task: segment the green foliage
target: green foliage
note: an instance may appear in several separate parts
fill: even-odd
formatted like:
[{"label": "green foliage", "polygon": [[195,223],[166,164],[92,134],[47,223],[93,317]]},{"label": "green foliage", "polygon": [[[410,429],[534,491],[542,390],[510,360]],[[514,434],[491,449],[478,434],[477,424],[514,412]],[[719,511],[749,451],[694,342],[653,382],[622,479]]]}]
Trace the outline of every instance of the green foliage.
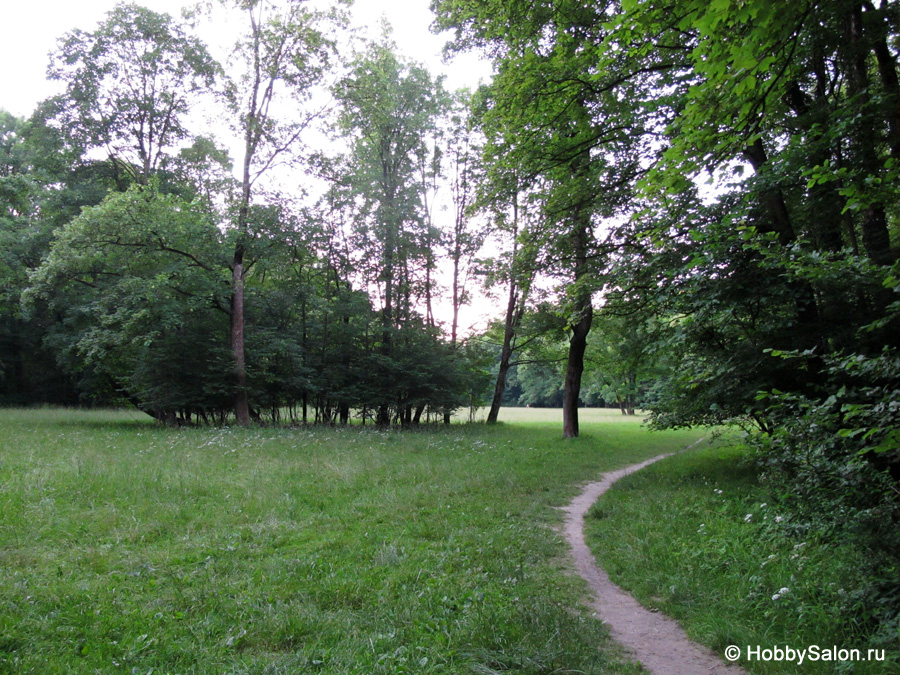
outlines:
[{"label": "green foliage", "polygon": [[339,162],[339,181],[349,188],[342,197],[354,224],[354,244],[367,277],[381,288],[385,326],[402,326],[414,310],[415,299],[431,298],[434,248],[438,239],[431,225],[424,189],[434,171],[436,158],[429,142],[436,133],[437,119],[451,104],[441,85],[421,66],[405,63],[393,53],[391,44],[372,44],[354,59],[350,72],[336,87],[335,95],[341,106],[339,128],[352,145],[350,154]]},{"label": "green foliage", "polygon": [[612,405],[618,405],[623,414],[634,415],[637,408],[646,408],[650,400],[649,391],[658,379],[668,374],[664,366],[665,356],[658,351],[657,334],[655,326],[640,316],[620,316],[607,312],[595,315],[595,325],[591,333],[589,357],[585,377],[584,399],[588,402],[605,402]]},{"label": "green foliage", "polygon": [[[900,405],[900,362],[894,349],[886,349],[881,355],[870,357],[860,355],[826,360],[826,374],[832,381],[833,394],[825,400],[779,392],[761,393],[759,398],[768,402],[770,413],[778,416],[780,423],[770,434],[751,439],[758,450],[764,477],[783,504],[793,513],[791,528],[800,533],[833,541],[851,542],[869,549],[868,565],[875,579],[883,578],[882,587],[868,591],[877,598],[883,592],[890,601],[898,592],[896,580],[889,575],[900,555],[900,510],[896,498],[896,480],[891,472],[900,460]],[[797,355],[781,354],[775,357],[789,362]]]},{"label": "green foliage", "polygon": [[159,14],[134,4],[121,3],[109,12],[106,20],[92,33],[76,30],[64,37],[49,69],[50,77],[65,82],[66,94],[59,99],[56,123],[81,148],[103,148],[119,168],[145,182],[162,164],[169,151],[188,135],[184,119],[198,96],[210,90],[220,69],[202,44],[167,14]]},{"label": "green foliage", "polygon": [[[27,282],[28,273],[37,266],[48,248],[53,221],[59,218],[65,202],[72,194],[72,182],[47,170],[47,155],[52,155],[56,149],[46,145],[37,127],[39,122],[21,120],[0,110],[0,402],[7,404],[25,404],[37,401],[62,404],[74,404],[78,396],[75,384],[57,369],[53,355],[41,343],[48,321],[28,319],[20,310],[20,296]],[[47,182],[56,183],[55,190],[49,191],[44,187]]]},{"label": "green foliage", "polygon": [[153,183],[148,187],[134,186],[125,193],[113,193],[100,205],[89,208],[58,232],[48,257],[32,275],[24,301],[62,318],[49,338],[70,370],[88,374],[110,392],[134,402],[161,419],[173,419],[176,411],[206,412],[219,407],[226,393],[223,378],[228,372],[227,357],[217,345],[221,328],[225,287],[220,235],[208,214],[174,196],[161,194]]},{"label": "green foliage", "polygon": [[[772,471],[799,494],[840,494],[795,504],[797,518],[831,523],[839,512],[892,514],[900,472],[889,400],[898,389],[891,348],[899,341],[895,293],[900,143],[896,2],[773,3],[762,0],[680,0],[668,3],[644,3],[504,2],[436,1],[440,26],[457,30],[457,46],[486,46],[500,70],[484,115],[497,138],[497,154],[519,160],[550,186],[559,179],[554,162],[529,163],[566,149],[566,140],[592,148],[584,175],[627,193],[640,175],[630,221],[618,229],[619,264],[610,280],[610,305],[655,327],[656,353],[665,354],[671,371],[657,382],[652,394],[655,424],[671,427],[735,422],[755,426],[766,434]],[[702,198],[696,185],[705,173],[712,176],[716,191]],[[823,454],[814,471],[798,470],[811,452]],[[553,142],[558,121],[569,122],[568,134]],[[866,547],[879,548],[878,532],[870,532]],[[579,192],[573,183],[560,182],[577,201]],[[549,206],[558,198],[552,190],[542,195]],[[521,153],[534,141],[537,151]]]}]

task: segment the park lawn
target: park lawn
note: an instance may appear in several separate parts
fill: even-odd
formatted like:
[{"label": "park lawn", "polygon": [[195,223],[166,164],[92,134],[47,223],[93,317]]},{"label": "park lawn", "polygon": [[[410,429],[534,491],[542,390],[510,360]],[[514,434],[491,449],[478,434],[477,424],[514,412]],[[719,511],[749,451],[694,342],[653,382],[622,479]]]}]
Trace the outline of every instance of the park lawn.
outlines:
[{"label": "park lawn", "polygon": [[[851,546],[818,541],[801,535],[788,536],[782,527],[772,528],[772,519],[784,524],[785,518],[758,480],[748,449],[727,438],[661,461],[616,483],[590,510],[586,519],[586,539],[612,580],[634,595],[643,605],[676,618],[692,639],[707,645],[722,657],[729,644],[742,649],[742,665],[753,673],[900,673],[899,635],[873,635],[857,587],[864,586],[864,552]],[[815,645],[828,654],[830,649],[859,649],[862,657],[883,655],[883,660],[844,662],[822,658],[800,664],[799,658],[778,660],[774,647],[802,649]],[[764,653],[747,660],[747,648],[773,649],[767,662]]]},{"label": "park lawn", "polygon": [[558,512],[583,482],[606,470],[689,445],[698,435],[690,432],[651,433],[613,412],[584,411],[582,437],[565,442],[558,419],[546,412],[498,426],[464,425],[411,432],[346,429],[164,429],[135,414],[54,410],[0,410],[0,673],[183,673],[636,673],[638,669],[623,659],[582,604],[586,586],[571,573]]}]

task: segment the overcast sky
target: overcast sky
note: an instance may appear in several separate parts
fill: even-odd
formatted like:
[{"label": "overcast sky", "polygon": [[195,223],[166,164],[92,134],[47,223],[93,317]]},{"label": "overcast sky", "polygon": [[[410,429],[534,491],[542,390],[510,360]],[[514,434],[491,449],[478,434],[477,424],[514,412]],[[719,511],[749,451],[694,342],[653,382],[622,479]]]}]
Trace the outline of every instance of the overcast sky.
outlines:
[{"label": "overcast sky", "polygon": [[[0,45],[0,108],[19,116],[28,116],[39,101],[57,92],[59,85],[45,80],[49,52],[54,49],[58,38],[74,28],[93,30],[115,4],[117,0],[7,0],[3,9],[4,37]],[[383,14],[394,27],[394,38],[401,54],[427,65],[432,72],[447,74],[447,88],[473,87],[489,76],[490,67],[473,55],[458,57],[446,66],[441,60],[441,51],[447,36],[435,36],[428,30],[433,17],[428,8],[429,0],[404,0],[389,2],[382,0],[356,0],[353,9],[354,24],[371,28],[372,37],[378,37],[380,18]],[[182,7],[189,3],[184,0],[143,0],[140,4],[156,11],[179,15]],[[216,35],[204,35],[204,40],[210,44],[216,41]]]}]

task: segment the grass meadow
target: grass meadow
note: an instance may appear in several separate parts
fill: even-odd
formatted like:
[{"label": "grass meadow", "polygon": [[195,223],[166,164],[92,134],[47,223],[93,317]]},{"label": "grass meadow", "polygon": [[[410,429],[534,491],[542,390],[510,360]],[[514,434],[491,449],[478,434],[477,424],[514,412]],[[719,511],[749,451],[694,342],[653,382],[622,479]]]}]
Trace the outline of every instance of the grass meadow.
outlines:
[{"label": "grass meadow", "polygon": [[503,411],[501,425],[463,425],[409,432],[356,429],[165,429],[134,413],[55,410],[0,410],[0,673],[128,673],[133,675],[275,673],[637,673],[640,669],[622,658],[581,603],[586,587],[571,573],[557,509],[576,493],[578,484],[602,472],[688,445],[699,436],[693,432],[651,433],[613,411],[583,411],[581,438],[562,440],[559,411]]}]

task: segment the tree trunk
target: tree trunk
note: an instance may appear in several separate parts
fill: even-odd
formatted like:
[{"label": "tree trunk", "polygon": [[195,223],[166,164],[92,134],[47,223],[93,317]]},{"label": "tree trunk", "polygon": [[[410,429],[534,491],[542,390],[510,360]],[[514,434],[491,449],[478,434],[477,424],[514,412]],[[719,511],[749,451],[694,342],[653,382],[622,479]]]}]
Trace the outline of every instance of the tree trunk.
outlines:
[{"label": "tree trunk", "polygon": [[[871,98],[869,92],[870,87],[868,61],[869,51],[865,42],[862,3],[853,7],[848,13],[847,36],[847,52],[845,58],[848,64],[847,71],[850,95],[858,101],[857,106],[862,110],[869,108]],[[870,204],[863,210],[861,225],[863,246],[869,258],[880,265],[891,262],[890,241],[885,205],[879,201]],[[862,118],[854,147],[855,159],[863,180],[880,173],[881,162],[877,148],[876,127],[872,119]],[[884,66],[882,66],[882,79],[886,74]],[[861,185],[862,191],[867,189]]]},{"label": "tree trunk", "polygon": [[235,411],[236,423],[240,426],[250,426],[250,417],[245,358],[244,331],[244,290],[243,267],[243,252],[239,246],[235,253],[232,287],[231,340],[233,358],[235,393]]},{"label": "tree trunk", "polygon": [[[796,231],[793,226],[782,189],[776,186],[765,191],[763,199],[771,220],[768,228],[763,227],[760,231],[776,233],[781,245],[787,247],[796,240]],[[818,336],[819,311],[814,290],[809,282],[801,280],[788,282],[796,292],[796,307],[798,322],[801,326],[809,328],[812,335]],[[753,166],[755,173],[760,173],[763,167],[769,161],[761,140],[757,139],[754,144],[744,149],[744,158]]]},{"label": "tree trunk", "polygon": [[[592,236],[591,220],[592,212],[589,204],[579,200],[575,202],[571,218],[572,223],[571,240],[574,263],[573,277],[574,283],[574,321],[571,326],[572,334],[570,340],[563,392],[563,434],[565,438],[573,438],[579,436],[579,427],[578,414],[580,391],[588,334],[591,328],[593,316],[592,309],[592,297],[590,286],[582,285],[588,273],[588,257]],[[572,177],[579,188],[588,175],[591,160],[588,153],[580,152],[573,160],[571,166]]]},{"label": "tree trunk", "polygon": [[[459,238],[460,236],[458,223],[456,226],[454,248],[452,255],[453,268],[452,279],[452,309],[451,332],[451,345],[454,349],[454,358],[456,355],[457,337],[460,306],[459,271],[461,255]],[[451,411],[445,411],[443,420],[445,425],[451,424]]]},{"label": "tree trunk", "polygon": [[[793,228],[783,193],[780,187],[766,189],[763,195],[764,203],[769,213],[770,219],[769,230],[778,236],[779,243],[783,246],[789,246],[796,238],[796,234]],[[750,163],[756,173],[760,173],[761,169],[769,161],[761,140],[757,139],[752,145],[746,147],[743,152],[744,159]]]},{"label": "tree trunk", "polygon": [[563,435],[567,438],[577,437],[579,433],[578,411],[581,381],[584,365],[584,357],[587,345],[587,338],[592,322],[592,306],[589,296],[580,303],[580,318],[577,323],[572,326],[572,336],[570,340],[566,372],[564,381],[563,400]]},{"label": "tree trunk", "polygon": [[237,239],[233,262],[231,329],[231,342],[234,372],[235,396],[235,411],[236,423],[243,428],[250,425],[250,413],[245,362],[244,317],[244,243],[243,238],[247,232],[252,188],[251,171],[253,160],[259,141],[259,112],[257,106],[262,80],[262,71],[260,59],[260,31],[252,10],[248,7],[251,26],[253,58],[253,81],[244,132],[244,155],[242,167],[241,194],[237,222]]},{"label": "tree trunk", "polygon": [[[507,316],[507,323],[505,332],[497,378],[495,384],[494,394],[486,422],[492,424],[497,422],[503,395],[505,390],[507,374],[510,366],[510,359],[512,352],[512,339],[514,335],[514,329],[510,321],[508,311]],[[515,307],[515,297],[512,293],[510,301],[512,307]]]},{"label": "tree trunk", "polygon": [[505,319],[504,336],[498,373],[491,405],[486,422],[490,424],[496,423],[506,385],[506,380],[512,354],[515,350],[514,342],[517,329],[524,313],[527,291],[527,287],[520,286],[518,275],[522,271],[517,269],[517,263],[519,255],[518,242],[518,205],[517,198],[513,198],[513,246],[509,274],[509,293]]}]

